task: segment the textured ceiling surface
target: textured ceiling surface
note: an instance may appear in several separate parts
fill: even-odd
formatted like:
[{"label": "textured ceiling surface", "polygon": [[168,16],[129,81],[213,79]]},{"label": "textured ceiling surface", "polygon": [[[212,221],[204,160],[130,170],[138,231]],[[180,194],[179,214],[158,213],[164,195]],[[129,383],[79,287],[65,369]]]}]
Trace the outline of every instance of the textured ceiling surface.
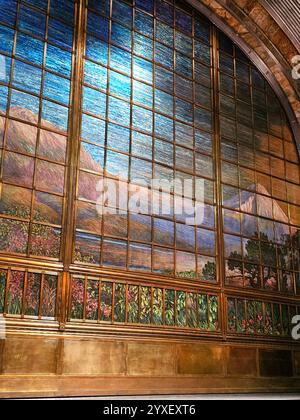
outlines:
[{"label": "textured ceiling surface", "polygon": [[300,48],[300,0],[260,0],[263,5],[270,13],[279,25],[285,30],[298,49]]}]

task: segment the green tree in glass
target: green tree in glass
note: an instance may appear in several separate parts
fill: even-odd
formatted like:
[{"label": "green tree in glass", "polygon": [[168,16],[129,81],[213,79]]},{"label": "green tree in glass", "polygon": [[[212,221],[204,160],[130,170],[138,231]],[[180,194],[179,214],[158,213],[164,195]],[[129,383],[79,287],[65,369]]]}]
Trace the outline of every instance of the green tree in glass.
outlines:
[{"label": "green tree in glass", "polygon": [[[250,284],[252,288],[260,288],[260,270],[258,265],[260,258],[260,248],[262,253],[265,267],[267,267],[264,276],[264,280],[267,281],[274,273],[274,269],[268,267],[276,265],[276,245],[269,241],[268,236],[264,234],[260,234],[260,237],[263,242],[259,242],[255,240],[249,240],[246,245],[245,250],[244,259],[249,262],[244,265]],[[243,272],[243,256],[239,253],[235,251],[230,255],[228,265],[229,270],[233,271],[237,269],[241,272]]]},{"label": "green tree in glass", "polygon": [[211,282],[215,282],[216,280],[217,271],[216,268],[216,264],[211,262],[207,262],[203,269],[202,274],[202,278],[204,281]]}]

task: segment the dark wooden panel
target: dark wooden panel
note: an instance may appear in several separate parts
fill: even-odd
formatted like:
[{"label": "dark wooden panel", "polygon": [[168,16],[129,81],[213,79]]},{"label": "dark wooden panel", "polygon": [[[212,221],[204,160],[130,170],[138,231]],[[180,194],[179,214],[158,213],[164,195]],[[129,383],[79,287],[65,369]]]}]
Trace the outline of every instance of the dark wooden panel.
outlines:
[{"label": "dark wooden panel", "polygon": [[257,363],[257,353],[256,349],[242,348],[237,348],[231,347],[228,349],[227,368],[227,374],[234,376],[257,376],[257,370],[258,372]]},{"label": "dark wooden panel", "polygon": [[269,350],[260,350],[260,375],[264,377],[292,377],[293,375],[292,356],[291,351],[279,350],[281,351]]},{"label": "dark wooden panel", "polygon": [[206,346],[195,344],[189,345],[178,345],[178,374],[199,375],[222,375],[224,371],[223,354],[224,348],[216,346]]}]

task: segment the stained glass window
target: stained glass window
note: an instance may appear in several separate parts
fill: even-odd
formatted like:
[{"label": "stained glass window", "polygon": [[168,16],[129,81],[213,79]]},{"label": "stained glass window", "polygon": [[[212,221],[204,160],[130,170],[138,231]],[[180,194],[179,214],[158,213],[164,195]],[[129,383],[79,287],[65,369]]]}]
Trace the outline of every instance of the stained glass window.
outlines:
[{"label": "stained glass window", "polygon": [[13,318],[58,322],[64,328],[66,323],[94,328],[166,329],[177,334],[245,335],[256,337],[285,338],[291,334],[291,318],[300,311],[296,296],[300,294],[300,179],[298,150],[288,119],[279,99],[263,76],[236,45],[195,9],[178,0],[88,0],[84,1],[63,0],[0,0],[0,313]]},{"label": "stained glass window", "polygon": [[144,284],[134,284],[104,280],[99,278],[73,276],[71,287],[70,320],[78,322],[95,322],[101,324],[129,325],[158,327],[162,326],[177,330],[179,329],[220,332],[218,296],[211,294],[202,294],[175,289],[150,287]]},{"label": "stained glass window", "polygon": [[284,112],[276,96],[270,87],[249,61],[230,41],[224,43],[224,34],[219,34],[221,63],[220,70],[220,103],[223,213],[224,244],[226,263],[226,284],[231,287],[261,289],[271,292],[279,291],[286,294],[295,294],[299,267],[299,222],[297,215],[299,200],[299,162],[292,134]]},{"label": "stained glass window", "polygon": [[[88,2],[85,43],[83,97],[81,132],[81,167],[78,174],[80,187],[77,196],[80,221],[77,225],[77,237],[73,262],[119,267],[117,268],[192,279],[198,282],[217,283],[214,209],[215,205],[212,134],[212,104],[211,81],[198,80],[192,66],[199,65],[209,75],[211,68],[211,27],[205,20],[206,37],[193,35],[192,27],[196,24],[200,29],[203,21],[196,13],[186,12],[163,1],[157,3],[154,8],[147,8],[139,1],[134,6],[122,1],[112,1],[109,19],[106,10],[95,10],[94,3]],[[140,184],[148,187],[153,177],[171,180],[178,179],[183,181],[189,178],[194,183],[200,179],[211,184],[212,193],[205,196],[205,218],[196,225],[188,226],[183,216],[175,213],[175,198],[169,212],[155,214],[131,209],[119,216],[121,206],[117,203],[111,206],[116,214],[101,214],[96,218],[89,209],[96,206],[97,198],[96,189],[103,175],[116,185],[120,181],[121,194],[130,198],[128,190]],[[92,36],[96,43],[103,42],[110,52],[108,61],[89,54],[89,41]],[[197,198],[194,187],[187,196],[194,205]],[[84,249],[88,248],[91,257],[88,261]],[[161,205],[158,194],[154,205]],[[97,234],[98,240],[91,241],[91,236]],[[114,253],[119,253],[118,264],[115,260]],[[150,204],[150,199],[143,204],[145,208]],[[116,242],[116,238],[122,238],[122,242]],[[103,127],[100,131],[94,127]],[[146,195],[146,188],[141,193]]]},{"label": "stained glass window", "polygon": [[[64,206],[67,140],[72,65],[74,9],[73,1],[57,2],[56,0],[39,2],[10,0],[1,2],[0,25],[0,50],[1,81],[0,128],[1,148],[0,155],[1,169],[0,234],[0,252],[33,257],[44,257],[57,260],[61,258],[61,247]],[[36,308],[27,311],[36,313]]]}]

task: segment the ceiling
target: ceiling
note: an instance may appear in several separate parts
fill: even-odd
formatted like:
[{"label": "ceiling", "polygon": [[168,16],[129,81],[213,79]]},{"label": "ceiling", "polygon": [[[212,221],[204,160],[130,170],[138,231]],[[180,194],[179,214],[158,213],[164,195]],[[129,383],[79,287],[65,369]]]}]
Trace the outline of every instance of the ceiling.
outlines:
[{"label": "ceiling", "polygon": [[300,0],[260,0],[260,2],[268,11],[279,25],[289,37],[294,44],[296,48],[300,51],[300,30],[299,32],[300,24]]}]

